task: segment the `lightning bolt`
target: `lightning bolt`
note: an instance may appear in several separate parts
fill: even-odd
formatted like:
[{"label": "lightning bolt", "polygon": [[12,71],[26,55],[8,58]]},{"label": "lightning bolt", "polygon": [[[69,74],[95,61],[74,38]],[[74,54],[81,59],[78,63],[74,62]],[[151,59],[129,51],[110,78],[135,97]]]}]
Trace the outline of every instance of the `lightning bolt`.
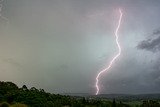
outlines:
[{"label": "lightning bolt", "polygon": [[9,24],[9,20],[5,17],[2,15],[2,10],[3,6],[2,2],[5,0],[0,0],[0,18],[4,20]]},{"label": "lightning bolt", "polygon": [[120,27],[123,14],[120,8],[119,11],[120,15],[117,27],[115,31],[116,41],[117,47],[118,45],[118,50],[119,50],[117,54],[115,54],[117,55],[112,58],[114,59],[112,59],[107,67],[101,71],[100,71],[96,77],[96,84],[95,82],[96,90],[96,95],[100,94],[99,93],[100,87],[99,89],[99,85],[98,82],[99,84],[99,79],[102,74],[107,71],[112,67],[112,65],[119,56],[120,56],[121,52],[121,48],[118,39],[119,41],[119,37],[118,32]]}]

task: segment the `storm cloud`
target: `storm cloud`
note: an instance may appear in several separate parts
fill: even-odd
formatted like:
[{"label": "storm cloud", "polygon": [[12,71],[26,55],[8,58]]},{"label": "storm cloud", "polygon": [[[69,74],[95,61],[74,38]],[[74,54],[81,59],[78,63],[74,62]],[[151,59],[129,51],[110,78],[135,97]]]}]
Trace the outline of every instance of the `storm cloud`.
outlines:
[{"label": "storm cloud", "polygon": [[154,52],[160,51],[160,29],[156,30],[148,37],[150,38],[147,38],[147,39],[140,42],[137,47],[138,49],[142,49]]}]

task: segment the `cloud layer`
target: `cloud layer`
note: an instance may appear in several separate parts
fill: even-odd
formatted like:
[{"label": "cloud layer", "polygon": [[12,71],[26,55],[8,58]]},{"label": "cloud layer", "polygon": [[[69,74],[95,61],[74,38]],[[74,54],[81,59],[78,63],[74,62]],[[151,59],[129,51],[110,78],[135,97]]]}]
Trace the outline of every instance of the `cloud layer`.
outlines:
[{"label": "cloud layer", "polygon": [[137,47],[138,49],[142,49],[147,50],[153,52],[155,52],[160,51],[160,29],[159,29],[157,30],[156,30],[151,34],[149,38],[140,42]]}]

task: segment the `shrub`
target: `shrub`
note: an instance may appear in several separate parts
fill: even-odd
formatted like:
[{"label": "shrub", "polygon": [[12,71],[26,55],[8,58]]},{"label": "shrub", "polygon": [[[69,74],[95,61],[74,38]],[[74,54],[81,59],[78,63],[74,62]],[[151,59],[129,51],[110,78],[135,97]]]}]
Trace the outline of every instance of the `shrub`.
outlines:
[{"label": "shrub", "polygon": [[0,104],[0,107],[9,107],[9,104],[6,102],[4,102]]},{"label": "shrub", "polygon": [[24,104],[17,103],[15,104],[14,104],[11,106],[9,107],[28,107],[28,106]]}]

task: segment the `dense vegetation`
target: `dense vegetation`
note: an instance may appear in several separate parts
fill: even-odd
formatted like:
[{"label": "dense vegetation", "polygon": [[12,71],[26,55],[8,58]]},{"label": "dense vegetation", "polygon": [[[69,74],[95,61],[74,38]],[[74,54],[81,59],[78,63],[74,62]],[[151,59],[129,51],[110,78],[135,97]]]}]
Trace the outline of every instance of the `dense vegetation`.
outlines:
[{"label": "dense vegetation", "polygon": [[[45,92],[43,89],[37,89],[34,87],[33,87],[29,89],[24,85],[20,88],[15,84],[11,82],[0,82],[0,107],[133,107],[132,105],[127,103],[123,103],[120,101],[115,101],[115,99],[112,101],[111,101],[104,99],[88,98],[80,97],[64,96],[66,95],[53,94]],[[143,101],[141,105],[138,105],[137,103],[136,107],[160,107],[160,104],[157,102],[159,101]]]}]

